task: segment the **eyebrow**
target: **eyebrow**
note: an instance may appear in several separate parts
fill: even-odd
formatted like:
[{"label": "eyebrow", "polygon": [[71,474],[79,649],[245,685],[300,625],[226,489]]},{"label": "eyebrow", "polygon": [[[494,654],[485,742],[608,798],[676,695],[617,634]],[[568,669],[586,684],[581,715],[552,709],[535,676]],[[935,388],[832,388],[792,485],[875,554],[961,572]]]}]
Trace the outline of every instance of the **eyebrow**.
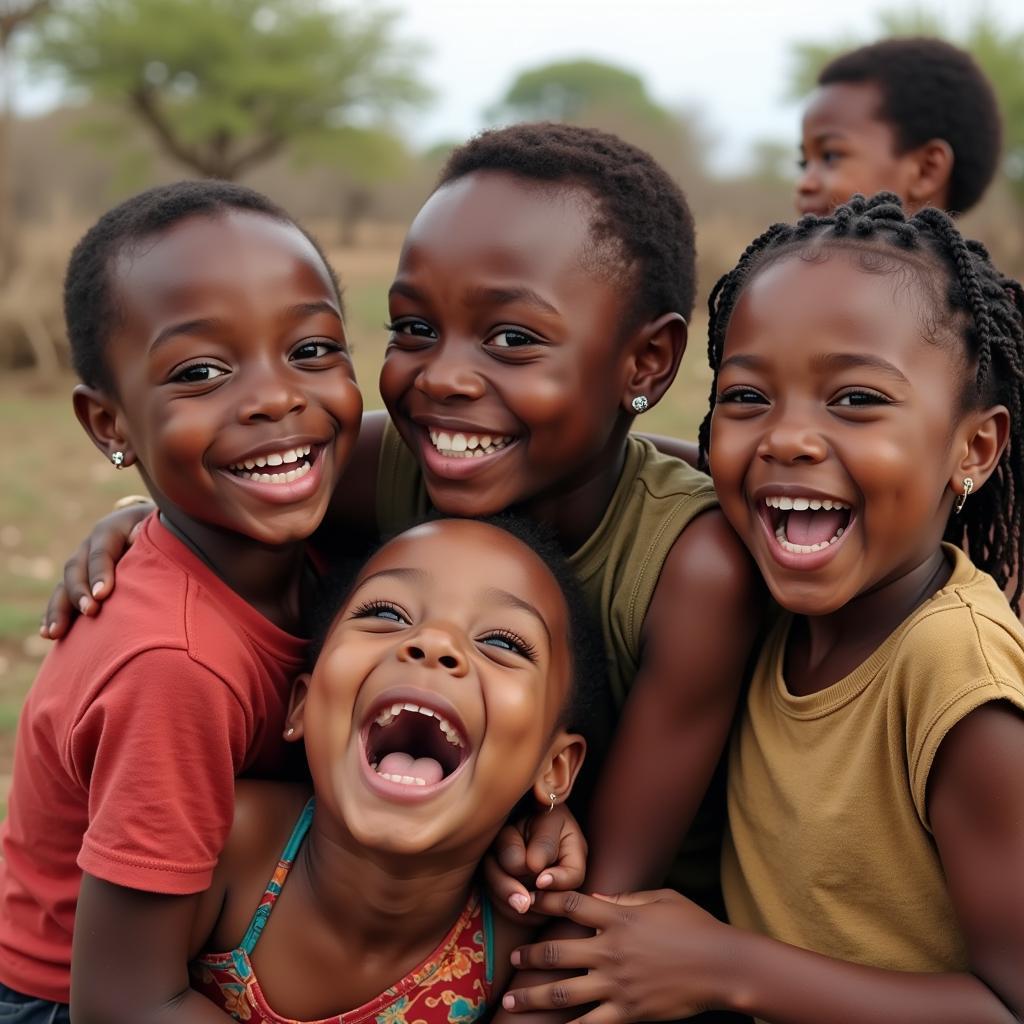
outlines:
[{"label": "eyebrow", "polygon": [[499,588],[489,588],[486,592],[486,596],[497,603],[505,606],[520,609],[537,619],[547,636],[549,645],[553,644],[551,633],[548,625],[535,606],[519,597],[509,592]]},{"label": "eyebrow", "polygon": [[[519,302],[532,306],[544,312],[559,315],[558,309],[534,290],[524,286],[506,287],[495,286],[491,287],[483,286],[469,290],[468,299],[471,304],[508,305]],[[426,301],[423,293],[412,284],[396,279],[389,288],[389,295],[401,295],[415,301]]]},{"label": "eyebrow", "polygon": [[378,571],[360,580],[352,592],[354,593],[370,582],[374,580],[386,577],[402,580],[413,580],[417,581],[429,578],[430,574],[421,569],[397,567]]},{"label": "eyebrow", "polygon": [[828,353],[815,357],[813,362],[823,369],[830,370],[856,369],[865,367],[874,369],[888,376],[892,379],[905,384],[909,383],[906,377],[895,365],[881,357],[863,354],[851,353]]},{"label": "eyebrow", "polygon": [[[883,373],[893,379],[905,384],[909,383],[905,375],[893,364],[883,358],[870,355],[851,353],[825,353],[815,357],[812,361],[815,367],[825,370],[837,371],[846,369],[871,368]],[[741,355],[737,354],[724,360],[720,367],[719,372],[729,367],[735,367],[757,371],[766,369],[767,363],[764,358],[754,355]]]},{"label": "eyebrow", "polygon": [[[149,347],[151,352],[171,338],[177,336],[199,335],[219,328],[225,322],[216,318],[199,318],[169,325],[158,333]],[[313,315],[327,314],[336,319],[339,323],[343,322],[339,310],[330,303],[322,300],[298,303],[287,308],[283,313],[283,317],[293,321],[297,321]]]}]

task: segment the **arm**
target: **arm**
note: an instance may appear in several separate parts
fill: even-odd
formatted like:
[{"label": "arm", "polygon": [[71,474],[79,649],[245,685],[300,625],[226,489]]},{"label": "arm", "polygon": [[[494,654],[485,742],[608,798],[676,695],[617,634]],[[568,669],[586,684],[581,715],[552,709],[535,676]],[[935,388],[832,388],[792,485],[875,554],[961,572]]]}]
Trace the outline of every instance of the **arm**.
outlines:
[{"label": "arm", "polygon": [[638,435],[647,439],[662,453],[679,459],[698,469],[699,457],[699,449],[696,442],[660,435],[642,433]]},{"label": "arm", "polygon": [[200,905],[197,894],[211,885],[215,865],[233,821],[234,777],[244,764],[248,745],[247,708],[220,677],[177,649],[153,649],[131,658],[105,685],[71,731],[68,747],[74,773],[88,789],[89,821],[77,862],[85,874],[76,919],[72,962],[72,1010],[76,1022],[143,1024],[150,1021],[217,1021],[187,990],[186,964]]},{"label": "arm", "polygon": [[[761,593],[749,556],[718,510],[702,514],[679,537],[666,560],[644,623],[642,661],[599,779],[591,809],[589,829],[590,851],[586,885],[589,891],[622,892],[659,882],[664,876],[710,782],[728,734],[762,609]],[[560,921],[543,933],[546,939],[578,937],[591,934],[585,929]],[[550,979],[532,973],[512,979],[516,987]]]},{"label": "arm", "polygon": [[232,1018],[190,988],[187,970],[189,944],[199,896],[171,896],[149,893],[110,884],[87,874],[83,878],[76,914],[72,967],[71,1014],[77,1024],[229,1024]]},{"label": "arm", "polygon": [[599,937],[579,942],[529,947],[513,956],[522,963],[592,968],[588,976],[505,997],[512,1006],[533,1009],[601,1001],[602,1007],[583,1016],[590,1023],[685,1016],[695,1008],[735,1009],[777,1024],[935,1024],[1014,1024],[1024,1019],[1024,816],[1024,718],[1006,705],[986,704],[950,730],[932,770],[928,807],[934,835],[969,951],[972,973],[922,974],[902,973],[843,962],[721,924],[673,892],[637,894],[616,905],[569,894],[543,894],[537,906],[603,929]]}]

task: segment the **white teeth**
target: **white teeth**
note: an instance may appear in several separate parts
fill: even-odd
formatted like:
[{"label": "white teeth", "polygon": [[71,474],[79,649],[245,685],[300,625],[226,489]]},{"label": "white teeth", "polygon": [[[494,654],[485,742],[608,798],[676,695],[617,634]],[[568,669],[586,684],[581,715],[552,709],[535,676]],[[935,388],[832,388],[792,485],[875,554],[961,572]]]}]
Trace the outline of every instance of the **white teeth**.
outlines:
[{"label": "white teeth", "polygon": [[378,726],[385,727],[391,724],[398,715],[405,711],[414,712],[436,720],[439,728],[449,743],[458,747],[462,747],[463,743],[458,731],[453,727],[449,721],[430,708],[410,703],[396,703],[382,710],[374,720]]},{"label": "white teeth", "polygon": [[428,432],[431,442],[438,451],[448,457],[459,458],[473,458],[491,454],[505,447],[515,439],[511,436],[487,435],[478,435],[459,433],[451,434],[447,432],[430,429]]},{"label": "white teeth", "polygon": [[307,463],[296,469],[281,473],[259,473],[244,471],[236,471],[237,475],[245,479],[254,480],[261,483],[278,484],[289,483],[306,475],[311,471],[312,466]]},{"label": "white teeth", "polygon": [[791,542],[786,538],[785,523],[780,522],[776,528],[775,533],[776,538],[780,545],[786,550],[793,553],[804,554],[820,551],[835,543],[845,532],[844,527],[839,527],[834,536],[825,542],[821,542],[811,545],[802,545]]},{"label": "white teeth", "polygon": [[[399,784],[425,786],[427,781],[410,776],[402,776],[380,771],[376,773],[382,778]],[[372,766],[376,771],[376,765]]]},{"label": "white teeth", "polygon": [[[230,465],[229,468],[247,478],[251,478],[245,471],[251,471],[268,466],[274,467],[293,464],[310,455],[312,446],[306,445],[295,449],[291,449],[247,459],[242,462]],[[305,465],[281,474],[258,474],[259,479],[265,482],[277,483],[288,482],[302,475],[309,470],[310,464]]]},{"label": "white teeth", "polygon": [[763,499],[768,507],[786,511],[790,510],[801,511],[826,509],[849,510],[851,506],[838,500],[801,497],[770,496]]}]

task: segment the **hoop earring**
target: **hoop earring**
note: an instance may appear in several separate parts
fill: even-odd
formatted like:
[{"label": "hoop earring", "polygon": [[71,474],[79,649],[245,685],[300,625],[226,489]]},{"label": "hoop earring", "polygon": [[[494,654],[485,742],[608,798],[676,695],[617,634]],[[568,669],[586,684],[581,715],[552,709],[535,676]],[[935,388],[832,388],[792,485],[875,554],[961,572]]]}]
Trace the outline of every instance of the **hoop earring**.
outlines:
[{"label": "hoop earring", "polygon": [[644,395],[638,395],[632,399],[631,406],[635,413],[640,414],[647,410],[649,406],[648,398]]},{"label": "hoop earring", "polygon": [[962,482],[964,490],[962,494],[958,495],[955,500],[953,507],[954,514],[959,515],[962,511],[967,500],[973,489],[973,480],[969,477],[965,477]]},{"label": "hoop earring", "polygon": [[114,467],[119,470],[122,469],[125,461],[125,453],[120,450],[115,450],[110,454],[109,458]]},{"label": "hoop earring", "polygon": [[549,793],[549,798],[550,802],[547,814],[548,813],[551,813],[555,806],[556,794],[552,793]]}]

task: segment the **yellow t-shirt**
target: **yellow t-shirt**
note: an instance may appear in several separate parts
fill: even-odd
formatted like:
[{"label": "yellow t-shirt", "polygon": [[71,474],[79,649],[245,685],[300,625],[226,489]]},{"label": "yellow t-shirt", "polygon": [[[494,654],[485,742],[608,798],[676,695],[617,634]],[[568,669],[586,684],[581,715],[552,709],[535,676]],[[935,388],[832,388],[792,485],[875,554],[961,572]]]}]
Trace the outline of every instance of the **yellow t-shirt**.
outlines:
[{"label": "yellow t-shirt", "polygon": [[805,697],[789,694],[782,674],[790,616],[783,616],[762,651],[730,753],[728,787],[729,832],[723,853],[722,878],[729,918],[734,924],[837,959],[901,971],[948,972],[968,969],[965,946],[930,829],[926,803],[929,772],[940,744],[953,726],[985,702],[1004,700],[1024,711],[1024,631],[992,578],[975,568],[963,551],[946,545],[954,569],[947,585],[919,608],[853,673],[822,691]]}]

